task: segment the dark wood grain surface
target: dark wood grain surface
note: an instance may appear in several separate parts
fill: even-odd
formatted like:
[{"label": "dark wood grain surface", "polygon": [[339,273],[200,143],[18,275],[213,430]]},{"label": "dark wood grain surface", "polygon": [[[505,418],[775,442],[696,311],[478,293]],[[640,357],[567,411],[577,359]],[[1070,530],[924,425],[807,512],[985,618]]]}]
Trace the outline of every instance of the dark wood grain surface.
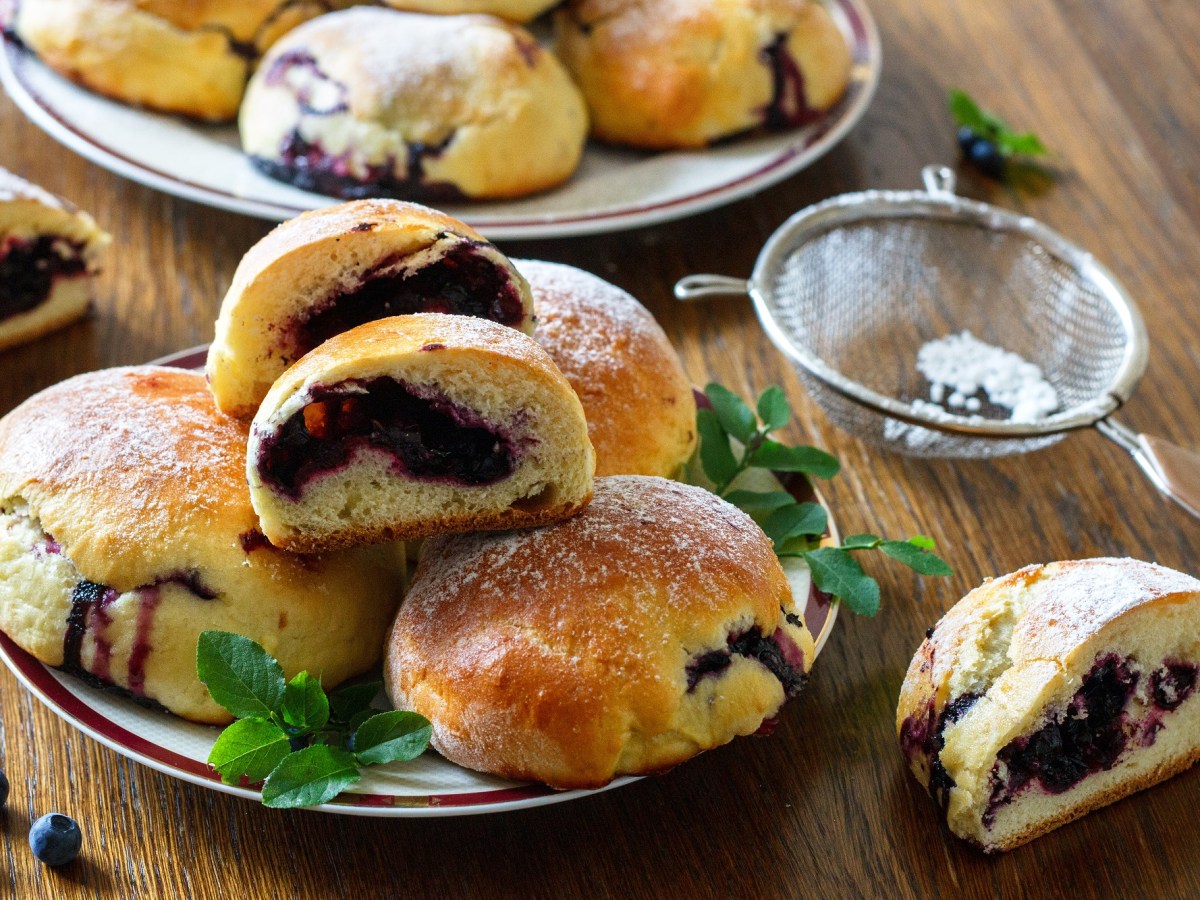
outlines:
[{"label": "dark wood grain surface", "polygon": [[[1121,418],[1133,428],[1196,447],[1200,439],[1200,7],[1186,0],[1013,0],[892,0],[872,4],[885,46],[882,84],[866,117],[841,144],[804,172],[752,198],[672,224],[586,239],[504,243],[507,253],[577,264],[629,289],[657,314],[697,383],[714,378],[745,394],[781,383],[799,412],[788,437],[829,448],[845,466],[827,492],[844,533],[931,534],[957,571],[950,579],[921,579],[894,565],[870,564],[883,589],[883,611],[872,620],[842,615],[804,697],[787,707],[772,737],[740,740],[660,776],[582,800],[514,813],[415,821],[276,811],[178,781],[123,758],[59,720],[5,671],[0,671],[0,753],[13,789],[0,825],[0,895],[19,897],[669,897],[1200,896],[1200,841],[1193,826],[1200,801],[1200,770],[1184,774],[999,858],[987,858],[949,836],[896,749],[893,721],[899,683],[925,629],[980,579],[1034,562],[1100,555],[1131,555],[1200,574],[1200,524],[1158,496],[1126,454],[1090,430],[1036,454],[993,461],[925,461],[889,456],[836,430],[814,406],[741,300],[682,306],[670,294],[678,277],[703,270],[746,277],[764,240],[792,211],[845,190],[917,187],[922,164],[958,161],[945,92],[957,85],[1055,148],[1059,178],[1043,190],[1007,191],[961,172],[961,191],[1033,215],[1096,253],[1140,303],[1153,347],[1150,368]],[[116,239],[90,320],[0,356],[0,412],[52,382],[88,369],[138,362],[209,340],[218,305],[241,255],[270,225],[168,197],[105,172],[54,143],[0,97],[0,163],[91,210]],[[81,859],[57,872],[37,864],[25,841],[30,820],[53,809],[78,818],[86,835]]]}]

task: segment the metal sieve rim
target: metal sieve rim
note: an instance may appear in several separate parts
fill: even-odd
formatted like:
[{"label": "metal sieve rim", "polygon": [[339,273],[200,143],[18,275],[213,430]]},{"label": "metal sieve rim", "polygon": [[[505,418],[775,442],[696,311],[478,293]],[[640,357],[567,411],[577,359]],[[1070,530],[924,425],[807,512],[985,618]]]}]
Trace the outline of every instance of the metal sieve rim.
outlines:
[{"label": "metal sieve rim", "polygon": [[[836,392],[861,405],[892,418],[944,432],[983,438],[1015,438],[1043,436],[1088,427],[1109,415],[1127,401],[1148,365],[1148,335],[1141,315],[1129,293],[1095,257],[1036,219],[954,194],[952,173],[943,167],[926,167],[923,173],[928,191],[893,191],[873,190],[837,196],[809,207],[791,216],[771,235],[759,255],[746,288],[767,336],[792,362]],[[1033,422],[1006,422],[945,413],[931,414],[873,390],[826,364],[821,358],[793,340],[772,313],[773,281],[785,261],[798,247],[830,230],[865,221],[901,217],[961,222],[1019,234],[1075,270],[1080,279],[1094,284],[1119,317],[1127,339],[1122,361],[1110,383],[1091,400]]]}]

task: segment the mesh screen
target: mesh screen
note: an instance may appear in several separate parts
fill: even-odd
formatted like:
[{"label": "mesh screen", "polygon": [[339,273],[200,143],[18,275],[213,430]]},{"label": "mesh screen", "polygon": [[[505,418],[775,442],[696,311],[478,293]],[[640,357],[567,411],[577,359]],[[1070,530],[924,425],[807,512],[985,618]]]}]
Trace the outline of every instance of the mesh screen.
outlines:
[{"label": "mesh screen", "polygon": [[[928,342],[967,330],[986,343],[1001,347],[1037,364],[1058,393],[1061,412],[1091,403],[1111,386],[1124,358],[1128,337],[1120,315],[1101,286],[1021,232],[998,229],[982,221],[945,220],[915,215],[870,218],[811,235],[800,233],[769,261],[767,312],[797,347],[804,348],[849,380],[907,404],[930,400],[930,384],[915,366],[919,349]],[[802,372],[809,390],[838,426],[905,454],[931,456],[993,456],[1039,448],[1061,438],[1061,434],[1018,439],[970,438],[908,425],[856,404]],[[980,415],[1006,419],[1009,410],[985,406]]]}]

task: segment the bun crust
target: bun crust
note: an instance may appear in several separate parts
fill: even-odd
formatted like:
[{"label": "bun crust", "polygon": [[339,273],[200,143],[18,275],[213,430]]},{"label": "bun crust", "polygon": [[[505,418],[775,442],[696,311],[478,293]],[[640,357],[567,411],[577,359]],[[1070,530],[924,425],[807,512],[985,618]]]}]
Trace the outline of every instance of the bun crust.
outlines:
[{"label": "bun crust", "polygon": [[[579,400],[546,353],[525,334],[483,319],[436,314],[416,314],[372,321],[331,339],[301,359],[275,383],[252,423],[247,469],[252,498],[264,532],[276,545],[307,551],[371,541],[413,539],[441,532],[534,526],[576,513],[591,496],[595,460]],[[297,445],[297,459],[317,458],[329,440],[337,460],[319,468],[300,468],[286,484],[280,469]],[[343,427],[338,417],[361,415],[365,423]],[[468,452],[479,453],[479,461],[465,460]]]},{"label": "bun crust", "polygon": [[72,378],[34,396],[0,420],[0,545],[0,627],[18,644],[48,665],[63,666],[126,689],[192,720],[214,722],[229,720],[196,678],[195,655],[199,633],[209,628],[233,631],[254,639],[279,659],[289,676],[305,667],[329,686],[373,666],[399,596],[394,548],[356,550],[344,554],[302,558],[269,547],[259,532],[244,480],[246,428],[216,411],[201,375],[170,368],[142,367],[94,372]]},{"label": "bun crust", "polygon": [[844,36],[821,3],[810,0],[569,0],[556,14],[557,52],[574,75],[588,101],[594,137],[611,142],[656,149],[698,147],[761,127],[782,128],[805,124],[838,101],[850,79],[851,56]]},{"label": "bun crust", "polygon": [[[562,788],[598,787],[619,775],[661,771],[738,736],[755,732],[799,686],[814,657],[812,640],[795,611],[788,583],[767,539],[748,516],[703,489],[651,477],[598,478],[594,500],[582,513],[549,527],[524,531],[435,538],[427,542],[408,598],[396,620],[386,652],[385,684],[396,708],[416,710],[433,721],[433,745],[448,758],[470,768]],[[766,648],[791,661],[787,685],[756,655]]]},{"label": "bun crust", "polygon": [[222,303],[205,369],[218,407],[230,415],[251,419],[273,383],[289,366],[327,337],[365,321],[416,311],[477,312],[529,333],[534,327],[533,300],[525,280],[497,248],[460,220],[417,204],[385,199],[355,201],[307,212],[277,226],[245,254]]},{"label": "bun crust", "polygon": [[560,63],[521,27],[490,16],[431,16],[364,7],[324,16],[294,30],[273,48],[251,81],[239,119],[243,149],[263,172],[308,190],[340,197],[398,196],[419,199],[496,198],[516,197],[552,187],[566,180],[579,164],[587,131],[586,109],[580,93]]},{"label": "bun crust", "polygon": [[557,4],[560,0],[385,0],[386,4],[397,10],[435,14],[490,14],[515,22],[527,23]]},{"label": "bun crust", "polygon": [[693,388],[670,341],[648,310],[627,292],[590,273],[566,265],[536,261],[517,261],[517,266],[529,280],[538,312],[537,342],[549,353],[581,399],[588,422],[588,432],[597,455],[596,476],[627,474],[675,477],[690,457],[695,446],[696,408]]},{"label": "bun crust", "polygon": [[17,35],[51,67],[89,89],[127,103],[207,120],[222,121],[235,118],[254,61],[281,35],[298,24],[344,3],[326,0],[187,0],[39,0],[18,3],[13,25]]},{"label": "bun crust", "polygon": [[914,774],[944,808],[951,831],[990,852],[1011,849],[1069,821],[1185,769],[1200,757],[1200,701],[1191,699],[1200,658],[1200,581],[1164,567],[1129,559],[1087,559],[1027,567],[977,587],[947,613],[917,651],[901,688],[896,728]]}]

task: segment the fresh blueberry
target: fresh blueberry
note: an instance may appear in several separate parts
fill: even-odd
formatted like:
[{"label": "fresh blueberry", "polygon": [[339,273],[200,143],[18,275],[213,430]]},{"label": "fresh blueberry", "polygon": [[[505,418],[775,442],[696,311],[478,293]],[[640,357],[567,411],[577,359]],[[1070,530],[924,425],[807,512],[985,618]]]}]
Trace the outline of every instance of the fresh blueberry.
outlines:
[{"label": "fresh blueberry", "polygon": [[981,138],[971,147],[967,157],[971,164],[979,171],[986,176],[997,179],[1003,178],[1005,170],[1005,159],[995,142]]},{"label": "fresh blueberry", "polygon": [[6,774],[2,771],[0,771],[0,807],[6,805],[10,790],[10,784]]},{"label": "fresh blueberry", "polygon": [[969,126],[960,126],[957,132],[957,142],[964,157],[968,157],[975,144],[983,138],[973,129]]},{"label": "fresh blueberry", "polygon": [[34,855],[44,864],[52,866],[62,866],[72,861],[78,855],[82,841],[82,834],[78,825],[72,818],[58,813],[50,813],[39,818],[32,825],[29,834],[29,842]]}]

